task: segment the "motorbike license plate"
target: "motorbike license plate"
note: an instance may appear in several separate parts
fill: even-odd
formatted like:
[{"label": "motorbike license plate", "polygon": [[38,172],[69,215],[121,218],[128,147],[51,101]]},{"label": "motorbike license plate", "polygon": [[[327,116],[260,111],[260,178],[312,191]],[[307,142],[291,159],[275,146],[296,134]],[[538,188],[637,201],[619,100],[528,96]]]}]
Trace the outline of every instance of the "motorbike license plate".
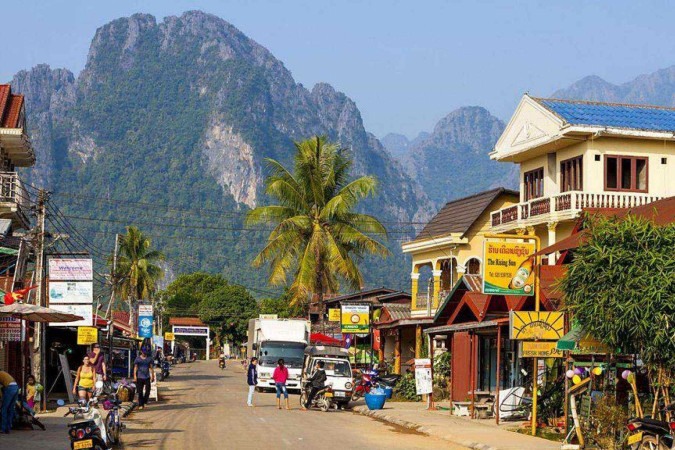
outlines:
[{"label": "motorbike license plate", "polygon": [[74,442],[73,447],[74,450],[85,449],[93,448],[93,440],[91,439],[87,439],[89,440],[85,440]]},{"label": "motorbike license plate", "polygon": [[335,392],[335,396],[338,397],[343,397],[345,396],[345,392]]},{"label": "motorbike license plate", "polygon": [[333,393],[331,392],[326,392],[325,395],[325,397],[330,398],[328,397],[333,397]]},{"label": "motorbike license plate", "polygon": [[639,432],[628,437],[627,444],[630,445],[635,444],[641,442],[643,436],[643,432]]}]

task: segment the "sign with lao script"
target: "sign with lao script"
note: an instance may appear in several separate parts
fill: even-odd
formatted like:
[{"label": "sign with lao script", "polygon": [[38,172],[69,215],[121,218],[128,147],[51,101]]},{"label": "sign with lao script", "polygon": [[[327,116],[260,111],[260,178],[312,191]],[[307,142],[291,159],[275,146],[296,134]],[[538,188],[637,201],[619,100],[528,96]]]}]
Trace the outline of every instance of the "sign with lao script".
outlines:
[{"label": "sign with lao script", "polygon": [[78,327],[77,334],[77,345],[90,345],[96,343],[98,340],[98,329],[95,327],[88,327],[82,326]]},{"label": "sign with lao script", "polygon": [[431,359],[426,358],[421,359],[415,359],[415,374],[416,394],[420,395],[432,393],[433,387]]},{"label": "sign with lao script", "polygon": [[483,281],[483,294],[489,294],[529,296],[534,295],[534,272],[535,260],[532,256],[535,252],[535,243],[525,243],[498,241],[485,241],[484,246]]},{"label": "sign with lao script", "polygon": [[564,334],[564,313],[560,312],[510,311],[510,339],[515,340],[559,340]]},{"label": "sign with lao script", "polygon": [[363,333],[369,333],[369,329],[370,309],[369,305],[355,304],[343,304],[341,307],[341,333],[354,333],[358,334]]},{"label": "sign with lao script", "polygon": [[562,358],[564,353],[556,348],[557,341],[524,341],[522,344],[522,358]]},{"label": "sign with lao script", "polygon": [[330,308],[329,311],[329,321],[334,322],[340,322],[341,318],[341,310],[338,308]]}]

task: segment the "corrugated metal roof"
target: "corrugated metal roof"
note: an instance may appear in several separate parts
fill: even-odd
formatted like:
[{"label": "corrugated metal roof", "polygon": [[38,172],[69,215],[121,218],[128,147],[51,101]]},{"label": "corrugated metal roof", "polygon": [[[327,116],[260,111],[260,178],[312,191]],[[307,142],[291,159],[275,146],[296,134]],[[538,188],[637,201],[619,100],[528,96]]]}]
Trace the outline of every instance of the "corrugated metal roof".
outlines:
[{"label": "corrugated metal roof", "polygon": [[545,98],[532,98],[537,102],[571,125],[599,126],[656,131],[675,131],[675,109],[663,107],[646,105],[622,104],[594,102],[574,100],[549,99]]},{"label": "corrugated metal roof", "polygon": [[411,317],[411,308],[409,304],[397,304],[394,303],[385,305],[383,308],[388,314],[391,320],[397,320],[406,319]]},{"label": "corrugated metal roof", "polygon": [[519,198],[519,192],[503,188],[497,188],[492,190],[479,193],[474,195],[449,202],[427,223],[420,233],[416,236],[415,240],[427,239],[452,233],[459,233],[463,235],[468,231],[471,226],[479,217],[500,194],[509,194]]}]

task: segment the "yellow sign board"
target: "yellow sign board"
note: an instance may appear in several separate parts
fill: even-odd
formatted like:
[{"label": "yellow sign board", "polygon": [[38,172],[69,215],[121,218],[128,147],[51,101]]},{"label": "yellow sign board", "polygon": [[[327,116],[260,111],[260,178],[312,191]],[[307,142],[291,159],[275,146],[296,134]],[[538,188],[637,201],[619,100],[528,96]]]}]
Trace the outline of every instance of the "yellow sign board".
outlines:
[{"label": "yellow sign board", "polygon": [[525,242],[485,241],[484,245],[483,282],[483,293],[488,294],[529,296],[534,295],[534,272],[535,260],[532,256],[536,250],[535,244]]},{"label": "yellow sign board", "polygon": [[90,345],[96,343],[98,340],[98,330],[96,327],[92,327],[80,326],[77,332],[77,345]]},{"label": "yellow sign board", "polygon": [[510,311],[510,339],[521,340],[559,340],[564,334],[564,313],[559,312]]},{"label": "yellow sign board", "polygon": [[564,353],[556,348],[557,342],[555,341],[524,341],[522,344],[522,357],[527,358],[535,357],[538,358],[562,358]]},{"label": "yellow sign board", "polygon": [[370,309],[369,305],[357,305],[343,304],[341,307],[341,333],[353,333],[360,334],[369,333],[370,329],[369,327],[370,323]]},{"label": "yellow sign board", "polygon": [[600,354],[605,354],[612,353],[611,349],[606,345],[594,338],[589,335],[587,335],[578,342],[575,349],[570,353],[575,354],[583,355]]},{"label": "yellow sign board", "polygon": [[334,322],[340,322],[341,318],[341,310],[338,308],[330,308],[329,311],[329,321]]},{"label": "yellow sign board", "polygon": [[175,339],[174,333],[172,332],[166,332],[165,331],[164,336],[165,341],[174,341]]}]

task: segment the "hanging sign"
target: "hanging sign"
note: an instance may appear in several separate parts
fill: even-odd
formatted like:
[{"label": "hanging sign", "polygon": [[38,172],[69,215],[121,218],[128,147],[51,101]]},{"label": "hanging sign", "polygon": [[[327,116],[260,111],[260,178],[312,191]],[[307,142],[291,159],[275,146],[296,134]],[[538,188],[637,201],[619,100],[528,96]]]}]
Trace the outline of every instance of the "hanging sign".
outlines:
[{"label": "hanging sign", "polygon": [[49,260],[49,281],[93,281],[93,264],[92,259],[70,259],[68,258],[60,259],[53,258]]},{"label": "hanging sign", "polygon": [[510,339],[515,340],[559,340],[564,334],[564,313],[559,312],[510,311]]},{"label": "hanging sign", "polygon": [[170,332],[165,332],[164,335],[164,339],[167,341],[174,341],[175,339],[174,333]]},{"label": "hanging sign", "polygon": [[153,335],[153,324],[154,320],[152,316],[138,316],[138,336],[142,338],[151,338]]},{"label": "hanging sign", "polygon": [[11,317],[0,317],[0,341],[4,341],[17,342],[21,341],[21,320],[17,318]]},{"label": "hanging sign", "polygon": [[50,309],[69,314],[71,314],[82,317],[83,319],[72,322],[50,322],[49,327],[64,327],[87,326],[93,326],[93,304],[55,304],[50,306]]},{"label": "hanging sign", "polygon": [[522,341],[522,358],[530,358],[534,357],[539,358],[562,358],[564,353],[556,348],[557,342],[555,341]]},{"label": "hanging sign", "polygon": [[328,320],[332,322],[340,322],[341,318],[341,312],[340,308],[330,308],[329,311],[329,316]]},{"label": "hanging sign", "polygon": [[341,333],[369,333],[369,327],[370,309],[369,305],[342,304],[341,309]]},{"label": "hanging sign", "polygon": [[98,329],[95,327],[91,327],[79,326],[77,333],[77,345],[90,345],[98,342]]},{"label": "hanging sign", "polygon": [[415,359],[415,374],[416,394],[420,395],[432,393],[433,387],[431,368],[431,360],[427,358],[422,359]]},{"label": "hanging sign", "polygon": [[529,296],[534,295],[534,259],[531,255],[535,253],[535,243],[525,243],[498,241],[485,241],[484,246],[483,281],[483,294],[489,294]]}]

